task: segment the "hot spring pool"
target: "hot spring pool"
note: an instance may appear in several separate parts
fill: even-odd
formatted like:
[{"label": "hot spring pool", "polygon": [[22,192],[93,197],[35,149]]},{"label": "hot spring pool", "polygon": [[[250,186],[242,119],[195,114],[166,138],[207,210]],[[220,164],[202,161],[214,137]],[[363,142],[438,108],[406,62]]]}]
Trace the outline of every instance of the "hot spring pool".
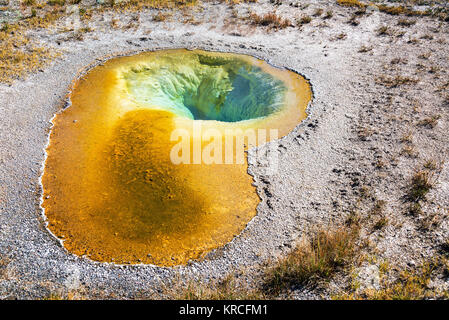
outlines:
[{"label": "hot spring pool", "polygon": [[[279,138],[290,132],[306,116],[305,109],[311,98],[310,84],[302,77],[291,71],[276,68],[251,56],[195,50],[165,50],[111,59],[93,68],[75,83],[70,94],[71,106],[54,117],[42,182],[44,190],[43,206],[50,231],[64,243],[64,247],[72,253],[99,261],[121,263],[147,263],[165,266],[184,264],[189,260],[203,257],[209,251],[225,244],[238,234],[255,215],[259,199],[248,172],[246,159],[236,141],[245,142],[243,149],[263,143],[257,133],[265,131],[267,140]],[[251,143],[249,137],[251,132],[256,132],[257,139]]]}]

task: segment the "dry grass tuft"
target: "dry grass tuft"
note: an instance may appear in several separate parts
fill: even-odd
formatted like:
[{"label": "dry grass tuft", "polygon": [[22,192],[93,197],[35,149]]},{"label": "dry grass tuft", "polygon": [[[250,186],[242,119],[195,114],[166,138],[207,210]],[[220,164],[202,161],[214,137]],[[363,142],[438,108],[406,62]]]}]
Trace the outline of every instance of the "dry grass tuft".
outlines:
[{"label": "dry grass tuft", "polygon": [[388,224],[389,220],[386,216],[385,212],[386,202],[387,201],[381,200],[377,200],[374,205],[370,212],[370,218],[372,219],[376,218],[377,219],[373,226],[373,230],[380,230],[382,229]]},{"label": "dry grass tuft", "polygon": [[440,120],[440,115],[433,115],[435,116],[427,117],[419,121],[418,124],[419,126],[431,129],[435,128],[438,123],[439,118]]},{"label": "dry grass tuft", "polygon": [[348,19],[347,23],[353,26],[358,26],[360,23],[358,19],[356,18],[359,17],[355,14],[354,14]]},{"label": "dry grass tuft", "polygon": [[376,222],[373,227],[374,230],[380,230],[382,229],[388,224],[389,220],[387,217],[383,216],[381,216]]},{"label": "dry grass tuft", "polygon": [[407,199],[412,202],[417,202],[425,199],[427,194],[434,185],[434,177],[433,172],[426,170],[419,170],[413,175],[407,195]]},{"label": "dry grass tuft", "polygon": [[337,0],[337,4],[342,5],[340,6],[352,7],[365,8],[366,6],[366,5],[358,0]]},{"label": "dry grass tuft", "polygon": [[347,34],[342,32],[343,33],[338,34],[335,38],[337,40],[343,40],[347,38]]},{"label": "dry grass tuft", "polygon": [[401,135],[400,142],[409,144],[413,143],[413,132],[411,130],[407,130],[402,136]]},{"label": "dry grass tuft", "polygon": [[255,13],[251,13],[249,17],[250,20],[253,24],[263,26],[267,26],[271,28],[278,29],[283,29],[293,25],[292,24],[289,19],[284,19],[278,15],[277,15],[275,11],[262,15],[259,15]]},{"label": "dry grass tuft", "polygon": [[389,88],[395,88],[401,86],[401,85],[414,84],[418,82],[418,80],[409,77],[397,75],[398,76],[393,77],[381,76],[377,78],[376,82],[385,86]]},{"label": "dry grass tuft", "polygon": [[333,17],[333,11],[330,10],[329,9],[323,17],[324,20],[329,19]]},{"label": "dry grass tuft", "polygon": [[376,31],[378,36],[389,35],[391,31],[390,30],[388,26],[384,25],[385,26],[380,26]]},{"label": "dry grass tuft", "polygon": [[153,21],[160,22],[166,21],[170,16],[169,14],[161,12],[160,10],[153,18]]},{"label": "dry grass tuft", "polygon": [[411,145],[407,145],[403,146],[402,150],[401,151],[401,155],[403,155],[407,156],[411,158],[416,158],[418,155],[418,153],[415,147],[416,146],[409,144]]},{"label": "dry grass tuft", "polygon": [[274,267],[267,270],[264,288],[271,293],[279,293],[294,286],[311,284],[323,279],[328,279],[332,276],[352,258],[355,252],[359,229],[355,226],[350,228],[346,227],[333,231],[323,230],[319,230],[311,240],[302,243],[298,246],[284,258],[279,260]]},{"label": "dry grass tuft", "polygon": [[310,16],[306,15],[303,16],[297,20],[297,24],[300,25],[304,25],[309,23],[313,20],[312,19]]},{"label": "dry grass tuft", "polygon": [[380,11],[391,15],[397,15],[404,14],[408,12],[408,9],[403,6],[390,6],[381,4],[377,6]]},{"label": "dry grass tuft", "polygon": [[377,200],[374,205],[371,211],[370,210],[371,215],[383,215],[384,210],[386,206],[386,201],[384,200]]},{"label": "dry grass tuft", "polygon": [[371,46],[363,45],[359,48],[358,52],[363,53],[365,53],[371,51],[373,48]]},{"label": "dry grass tuft", "polygon": [[397,6],[391,6],[383,4],[380,4],[376,7],[382,12],[392,15],[398,15],[419,16],[426,16],[431,14],[431,12],[419,11],[414,10],[401,5]]},{"label": "dry grass tuft", "polygon": [[46,2],[48,3],[47,4],[51,6],[64,6],[66,2],[65,0],[50,0]]},{"label": "dry grass tuft", "polygon": [[322,8],[318,8],[314,11],[313,15],[314,17],[318,17],[322,15],[324,11]]},{"label": "dry grass tuft", "polygon": [[224,2],[231,4],[229,5],[234,5],[242,3],[256,3],[259,1],[257,0],[225,0]]},{"label": "dry grass tuft", "polygon": [[[392,15],[399,15],[418,16],[422,16],[429,15],[432,13],[430,12],[416,11],[412,9],[406,7],[402,5],[394,6],[382,4],[373,4],[382,12]],[[362,9],[366,9],[367,6],[368,5],[358,0],[337,0],[337,4],[341,6],[357,8]]]},{"label": "dry grass tuft", "polygon": [[398,25],[401,26],[405,27],[409,27],[415,24],[416,24],[416,20],[400,19],[398,21]]}]

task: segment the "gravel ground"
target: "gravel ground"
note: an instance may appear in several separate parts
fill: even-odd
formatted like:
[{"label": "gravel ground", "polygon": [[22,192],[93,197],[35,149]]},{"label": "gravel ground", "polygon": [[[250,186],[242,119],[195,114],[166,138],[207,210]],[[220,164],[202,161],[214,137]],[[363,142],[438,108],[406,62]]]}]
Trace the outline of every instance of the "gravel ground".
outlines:
[{"label": "gravel ground", "polygon": [[[314,17],[309,24],[276,31],[252,25],[237,17],[247,14],[248,7],[259,13],[273,11],[273,3],[260,0],[258,4],[240,4],[233,10],[222,4],[205,3],[202,10],[191,14],[199,24],[182,23],[183,13],[176,13],[165,22],[152,22],[153,11],[140,12],[138,22],[128,29],[129,21],[135,21],[136,13],[121,14],[118,28],[111,28],[112,12],[96,16],[88,23],[92,31],[83,34],[82,40],[73,32],[57,33],[55,29],[32,31],[33,38],[45,46],[59,50],[63,54],[51,65],[9,86],[0,84],[0,241],[0,298],[44,298],[52,295],[91,298],[134,298],[158,296],[167,281],[180,278],[221,279],[234,270],[255,268],[266,261],[283,255],[302,237],[318,227],[330,228],[340,224],[354,211],[368,218],[362,229],[363,239],[370,243],[365,253],[399,268],[413,268],[438,253],[439,246],[448,239],[449,177],[448,149],[449,134],[448,61],[448,24],[431,17],[420,17],[415,24],[407,27],[397,25],[399,17],[373,11],[357,17],[358,25],[347,23],[355,9],[340,7],[328,1],[310,1],[311,5],[303,9],[287,4],[276,6],[277,13],[293,20],[304,14],[312,15],[317,7],[333,11],[333,18]],[[148,265],[118,265],[94,262],[68,253],[46,228],[40,204],[41,190],[40,181],[52,117],[66,105],[65,97],[73,80],[88,66],[96,65],[109,56],[168,48],[186,48],[249,54],[265,60],[276,66],[290,68],[305,76],[312,84],[314,96],[308,110],[309,116],[288,135],[273,143],[279,152],[279,167],[275,174],[265,177],[263,167],[250,151],[248,172],[253,176],[261,199],[256,216],[241,234],[224,247],[213,251],[202,261],[194,261],[185,266],[166,268]],[[422,206],[424,213],[419,217],[407,215],[407,205],[404,198],[414,171],[430,158],[442,163],[435,176],[435,184]],[[299,289],[293,292],[293,298],[304,299],[326,298],[348,285],[349,275],[339,275],[324,289]],[[371,213],[378,200],[386,202],[383,211],[389,222],[381,229],[372,228],[378,217]],[[419,80],[415,83],[390,86],[381,80],[399,76]],[[435,288],[448,290],[449,282],[441,274],[431,280]],[[423,125],[422,119],[439,115],[434,127]],[[72,15],[58,23],[63,26],[77,21]],[[246,280],[250,283],[258,280],[249,273]],[[388,26],[386,33],[378,34],[381,26]]]}]

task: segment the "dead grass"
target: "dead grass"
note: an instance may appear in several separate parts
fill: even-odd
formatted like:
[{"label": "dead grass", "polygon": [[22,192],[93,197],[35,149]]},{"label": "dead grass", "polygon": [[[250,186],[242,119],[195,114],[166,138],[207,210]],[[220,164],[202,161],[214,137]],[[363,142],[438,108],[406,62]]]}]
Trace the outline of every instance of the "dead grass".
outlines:
[{"label": "dead grass", "polygon": [[377,5],[378,9],[382,12],[392,15],[397,15],[404,14],[408,12],[408,9],[403,6],[391,6],[380,4],[381,5]]},{"label": "dead grass", "polygon": [[416,20],[400,19],[399,19],[397,24],[400,26],[407,27],[409,27],[415,24],[416,24]]},{"label": "dead grass", "polygon": [[432,171],[426,170],[420,170],[416,171],[412,177],[407,195],[407,199],[412,202],[417,202],[426,199],[426,194],[430,191],[434,184],[434,175]]},{"label": "dead grass", "polygon": [[447,214],[446,214],[439,212],[431,211],[433,212],[428,212],[422,213],[420,214],[421,218],[419,221],[419,230],[426,232],[432,230],[441,225],[441,223],[447,219]]},{"label": "dead grass", "polygon": [[[390,15],[399,15],[418,16],[422,16],[431,15],[431,12],[423,11],[417,11],[402,5],[395,6],[382,4],[371,4],[376,6],[380,11]],[[337,4],[341,6],[357,8],[361,9],[365,9],[368,5],[358,0],[337,0]],[[446,18],[446,15],[443,16]]]},{"label": "dead grass", "polygon": [[113,18],[112,17],[110,24],[113,29],[118,29],[119,27],[119,19]]},{"label": "dead grass", "polygon": [[439,118],[440,120],[440,115],[432,115],[434,116],[427,117],[423,119],[421,119],[418,123],[419,126],[431,129],[435,128],[438,123]]},{"label": "dead grass", "polygon": [[289,19],[284,18],[280,17],[274,10],[273,12],[267,13],[263,15],[259,15],[255,13],[251,13],[249,16],[249,20],[255,25],[264,26],[271,28],[278,29],[283,29],[293,25],[292,24]]},{"label": "dead grass", "polygon": [[389,62],[394,65],[397,64],[402,64],[404,65],[408,63],[408,60],[404,58],[400,57],[401,58],[397,57],[399,58],[394,58]]},{"label": "dead grass", "polygon": [[429,59],[430,55],[431,57],[431,52],[428,52],[418,55],[418,58],[421,59],[425,60]]},{"label": "dead grass", "polygon": [[441,170],[442,168],[443,163],[441,162],[439,162],[434,159],[428,159],[424,162],[423,166],[425,169],[430,170]]},{"label": "dead grass", "polygon": [[376,6],[380,11],[390,15],[398,15],[419,16],[424,16],[431,15],[431,12],[413,10],[402,5],[394,6],[380,4]]},{"label": "dead grass", "polygon": [[329,9],[323,17],[324,20],[329,19],[333,17],[333,11],[330,10]]},{"label": "dead grass", "polygon": [[400,142],[409,144],[413,143],[413,132],[410,130],[409,130],[405,132],[400,139]]},{"label": "dead grass", "polygon": [[440,250],[443,255],[447,257],[449,257],[449,238],[445,240],[440,246]]},{"label": "dead grass", "polygon": [[296,285],[314,284],[321,280],[329,279],[352,259],[356,252],[359,229],[358,223],[350,226],[342,227],[338,229],[329,230],[319,229],[310,240],[302,242],[297,246],[285,257],[277,261],[273,264],[269,263],[260,270],[263,281],[262,285],[250,288],[237,274],[231,274],[221,281],[203,282],[198,280],[185,282],[175,278],[172,284],[165,285],[162,289],[164,295],[169,298],[174,299],[201,300],[239,300],[272,299],[276,298],[285,290]]},{"label": "dead grass", "polygon": [[347,38],[347,34],[342,32],[343,33],[341,33],[336,36],[335,37],[336,40],[343,40]]},{"label": "dead grass", "polygon": [[232,5],[234,5],[242,3],[256,3],[259,1],[257,0],[225,0],[224,2],[228,3]]},{"label": "dead grass", "polygon": [[414,84],[418,82],[418,80],[416,79],[405,76],[398,75],[394,77],[391,77],[383,75],[376,79],[376,82],[385,86],[389,88],[395,88],[404,85],[410,84]]},{"label": "dead grass", "polygon": [[27,73],[36,71],[42,68],[55,57],[58,55],[47,48],[41,47],[34,43],[26,36],[22,32],[19,28],[8,28],[0,32],[0,82],[11,84],[16,79],[18,79],[26,75]]},{"label": "dead grass", "polygon": [[[132,11],[136,12],[145,9],[149,8],[156,9],[183,9],[183,8],[196,6],[200,2],[197,0],[131,0],[127,1],[123,1],[117,4],[115,1],[110,2],[110,7],[112,7],[114,11]],[[105,10],[104,6],[102,9]]]},{"label": "dead grass", "polygon": [[314,11],[313,15],[314,17],[318,17],[322,15],[324,11],[322,8],[318,8]]},{"label": "dead grass", "polygon": [[374,230],[380,230],[387,226],[389,221],[389,219],[385,216],[381,216],[376,222],[373,227]]},{"label": "dead grass", "polygon": [[377,200],[374,205],[372,209],[370,210],[369,221],[375,221],[374,225],[372,227],[373,230],[380,230],[384,228],[389,222],[389,220],[385,213],[386,201],[382,200]]},{"label": "dead grass", "polygon": [[48,0],[47,3],[48,5],[53,6],[65,6],[63,5],[67,2],[64,0]]},{"label": "dead grass", "polygon": [[297,24],[300,25],[304,25],[309,23],[313,20],[312,19],[310,16],[306,15],[303,16],[297,20]]},{"label": "dead grass", "polygon": [[357,135],[361,141],[367,141],[372,135],[376,133],[375,130],[370,127],[359,127],[357,131]]},{"label": "dead grass", "polygon": [[378,36],[389,35],[391,31],[390,30],[388,26],[384,25],[385,26],[380,26],[376,31]]},{"label": "dead grass", "polygon": [[433,35],[429,34],[425,34],[421,36],[420,39],[428,40],[432,40],[434,39]]},{"label": "dead grass", "polygon": [[337,0],[337,4],[342,5],[340,6],[352,7],[365,8],[366,6],[365,4],[357,0]]},{"label": "dead grass", "polygon": [[349,226],[331,230],[319,229],[309,241],[303,241],[285,257],[275,262],[273,266],[270,262],[259,270],[263,281],[262,285],[256,285],[250,289],[244,279],[245,271],[228,275],[224,280],[218,281],[203,282],[199,280],[194,280],[185,282],[180,279],[176,279],[162,287],[163,295],[169,299],[198,300],[233,300],[276,299],[284,290],[296,285],[303,285],[316,283],[320,280],[328,279],[349,262],[356,252],[356,243],[359,233],[359,226],[355,224]]},{"label": "dead grass", "polygon": [[271,293],[277,294],[294,286],[313,284],[320,280],[329,279],[351,259],[354,255],[359,231],[358,227],[344,227],[336,230],[319,230],[311,240],[302,242],[292,251],[285,257],[276,262],[275,266],[267,270],[264,286],[264,289]]},{"label": "dead grass", "polygon": [[353,26],[358,26],[360,23],[358,19],[356,18],[359,17],[355,14],[354,14],[348,19],[347,23]]},{"label": "dead grass", "polygon": [[411,145],[407,145],[403,146],[402,150],[401,151],[401,155],[404,155],[411,158],[415,158],[418,156],[418,152],[415,147],[414,145],[410,144]]},{"label": "dead grass", "polygon": [[413,271],[403,270],[397,279],[390,281],[386,280],[382,281],[382,288],[379,290],[370,289],[359,292],[334,296],[333,299],[338,300],[419,300],[442,297],[445,294],[437,292],[429,286],[432,275],[437,268],[438,262],[431,261],[423,264]]},{"label": "dead grass", "polygon": [[371,51],[373,48],[371,46],[363,45],[359,48],[358,52],[361,53],[365,53]]},{"label": "dead grass", "polygon": [[4,254],[0,254],[0,280],[8,279],[9,278],[8,276],[7,267],[10,262],[11,261],[7,258],[2,255]]},{"label": "dead grass", "polygon": [[440,70],[441,69],[437,66],[433,65],[429,68],[428,72],[432,74],[437,74]]},{"label": "dead grass", "polygon": [[384,200],[377,200],[374,205],[371,211],[370,212],[371,215],[383,215],[385,207],[386,207],[386,201]]},{"label": "dead grass", "polygon": [[60,54],[48,48],[41,47],[27,36],[27,30],[38,28],[45,28],[53,24],[62,15],[58,9],[53,8],[39,15],[35,14],[27,18],[21,20],[13,25],[4,24],[0,30],[0,82],[10,84],[15,80],[22,78],[28,73],[38,71]]},{"label": "dead grass", "polygon": [[171,15],[166,13],[164,13],[160,11],[155,15],[154,14],[153,21],[160,22],[166,21]]},{"label": "dead grass", "polygon": [[421,205],[419,202],[414,202],[416,203],[411,203],[408,208],[408,214],[415,217],[422,216],[423,213]]},{"label": "dead grass", "polygon": [[[79,3],[79,0],[65,1],[67,0],[50,0],[44,3],[38,3],[34,0],[27,0],[22,3],[26,6],[31,7],[31,15],[23,18],[13,25],[4,24],[0,26],[0,82],[10,84],[15,80],[25,77],[26,75],[42,68],[59,55],[49,48],[45,48],[32,41],[27,35],[28,30],[40,28],[48,28],[54,24],[57,20],[65,15],[66,5]],[[81,19],[84,23],[91,18],[95,12],[101,12],[110,11],[115,12],[134,11],[138,11],[144,8],[175,8],[180,9],[189,6],[193,6],[197,4],[199,0],[131,0],[125,2],[117,3],[110,1],[102,5],[90,8],[81,6],[79,10]],[[90,31],[89,27],[87,26],[80,31],[76,33],[75,38],[82,41],[83,34]],[[255,2],[251,0],[246,0],[243,2]]]}]

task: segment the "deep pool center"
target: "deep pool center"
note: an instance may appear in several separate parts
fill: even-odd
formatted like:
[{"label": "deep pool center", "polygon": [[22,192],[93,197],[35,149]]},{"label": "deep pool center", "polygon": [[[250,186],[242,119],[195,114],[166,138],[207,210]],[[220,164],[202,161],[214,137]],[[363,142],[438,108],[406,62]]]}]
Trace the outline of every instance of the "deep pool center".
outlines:
[{"label": "deep pool center", "polygon": [[[195,128],[212,129],[219,133],[220,142],[230,138],[229,132],[247,132],[251,130],[277,130],[279,139],[293,130],[306,116],[305,110],[311,98],[311,89],[308,81],[295,72],[274,67],[259,59],[246,55],[178,49],[158,51],[111,59],[93,68],[75,82],[70,94],[71,106],[54,117],[42,182],[44,191],[43,206],[50,231],[61,240],[68,251],[98,261],[125,264],[143,263],[164,266],[184,264],[190,260],[202,258],[210,251],[227,243],[240,233],[255,215],[259,199],[249,174],[246,159],[242,163],[236,162],[195,163],[191,153],[192,161],[176,164],[170,159],[171,151],[180,142],[172,140],[172,133],[179,129],[191,134],[189,144],[206,148],[209,142],[195,136]],[[213,151],[214,156],[229,153],[224,143],[219,145],[223,152]],[[231,151],[234,157],[237,151],[235,145]]]},{"label": "deep pool center", "polygon": [[168,55],[164,57],[162,65],[160,59],[148,64],[137,65],[124,74],[127,88],[133,99],[143,106],[169,111],[178,116],[196,120],[213,120],[227,122],[235,122],[268,116],[282,109],[287,88],[281,80],[263,71],[259,66],[251,64],[244,60],[235,57],[231,59],[222,55],[213,56],[209,54],[188,54],[181,58],[176,55]]}]

